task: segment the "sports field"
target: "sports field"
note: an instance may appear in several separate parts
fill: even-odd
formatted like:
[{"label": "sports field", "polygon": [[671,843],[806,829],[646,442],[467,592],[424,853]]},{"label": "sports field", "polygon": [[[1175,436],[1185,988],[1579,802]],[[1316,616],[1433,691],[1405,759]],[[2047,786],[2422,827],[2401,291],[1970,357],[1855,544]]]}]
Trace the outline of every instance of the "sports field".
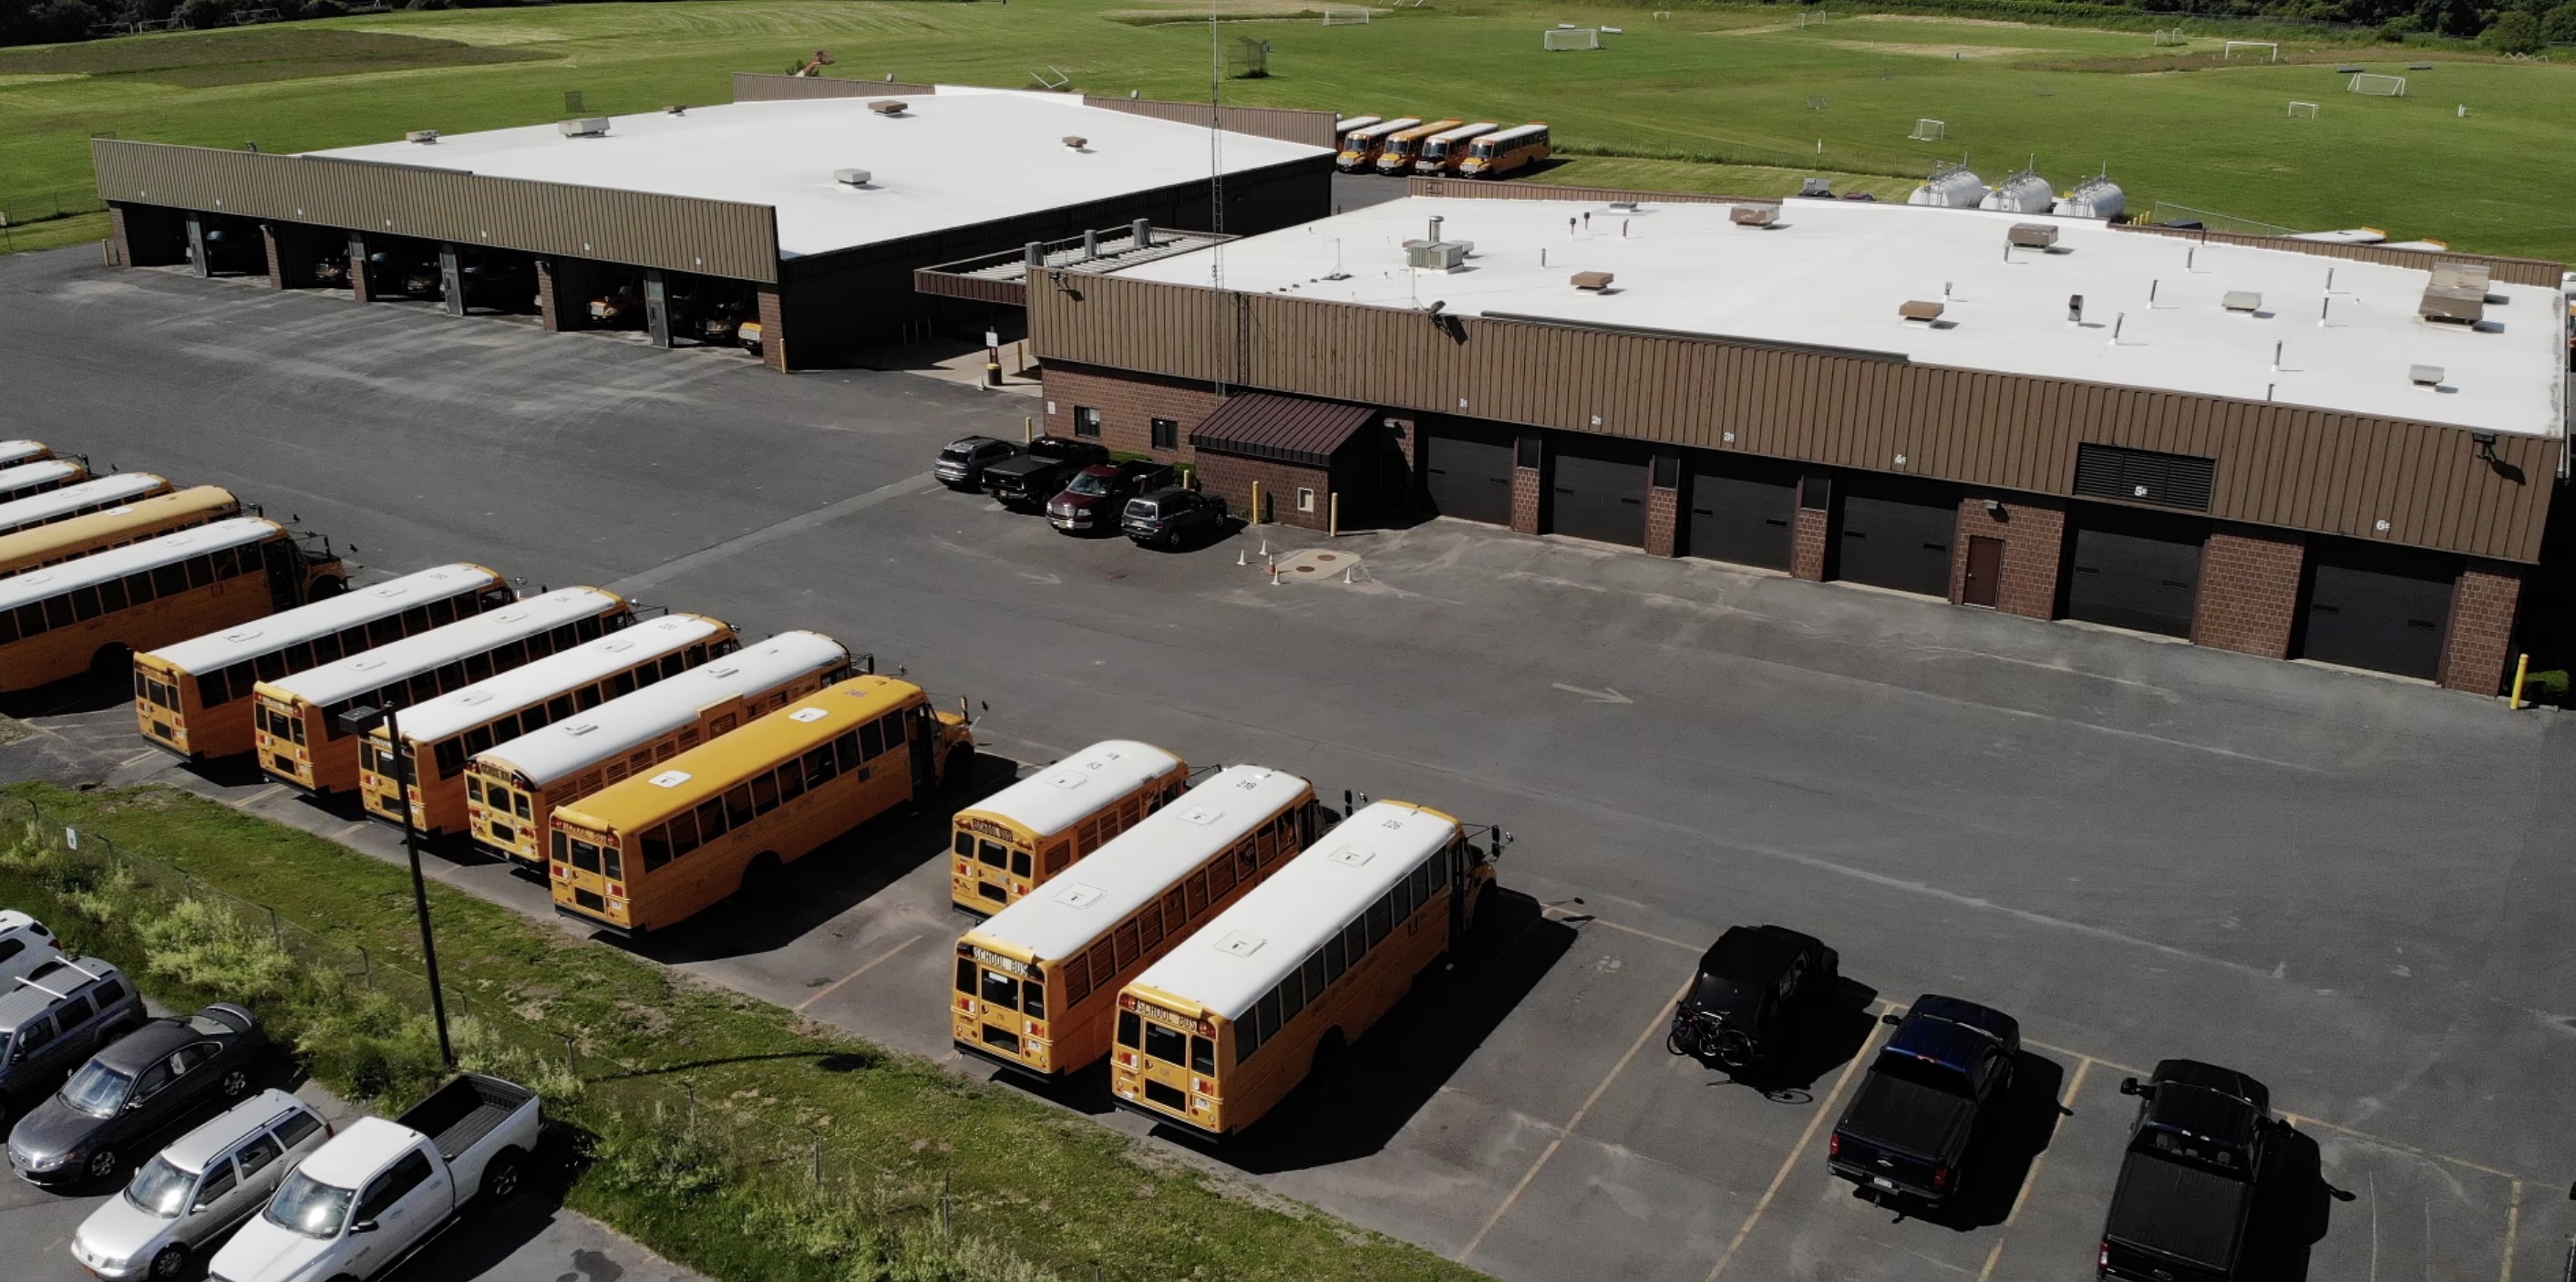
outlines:
[{"label": "sports field", "polygon": [[[1367,25],[1323,25],[1295,0],[1218,0],[1229,18],[1211,38],[1204,8],[1131,0],[1021,0],[1006,4],[873,3],[862,0],[725,0],[394,13],[239,31],[122,38],[88,45],[0,51],[0,208],[19,223],[87,197],[90,134],[289,151],[385,139],[419,127],[452,132],[559,118],[570,90],[592,114],[725,100],[730,70],[782,71],[823,47],[836,59],[831,74],[1030,86],[1058,72],[1091,92],[1204,97],[1213,49],[1248,37],[1271,42],[1268,79],[1226,81],[1230,101],[1375,113],[1548,120],[1574,158],[1542,178],[1763,193],[1790,190],[1805,171],[1849,175],[1837,184],[1899,194],[1936,161],[1965,158],[1991,181],[2032,158],[2060,187],[2107,166],[2141,216],[2157,201],[2300,229],[2370,225],[2487,252],[2576,257],[2576,68],[2379,45],[2283,45],[2281,65],[2256,52],[2225,62],[2215,32],[2167,49],[2138,32],[1844,13],[1802,28],[1795,8],[1591,8],[1506,0],[1435,0],[1421,8],[1376,9]],[[1540,31],[1559,23],[1623,28],[1596,52],[1543,52]],[[2408,97],[2376,98],[2345,92],[2344,62],[2408,77]],[[1909,142],[1917,118],[1947,121],[1945,142]],[[2318,103],[2315,119],[2289,117],[2291,100]]]}]

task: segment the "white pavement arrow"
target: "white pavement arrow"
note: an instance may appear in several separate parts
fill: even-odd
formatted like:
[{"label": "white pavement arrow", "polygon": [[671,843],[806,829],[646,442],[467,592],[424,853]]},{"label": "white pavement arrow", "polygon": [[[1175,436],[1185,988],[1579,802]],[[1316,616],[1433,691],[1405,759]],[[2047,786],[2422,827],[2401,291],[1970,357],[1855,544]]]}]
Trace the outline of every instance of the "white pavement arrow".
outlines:
[{"label": "white pavement arrow", "polygon": [[1553,689],[1584,696],[1588,702],[1611,704],[1633,704],[1632,700],[1613,689],[1593,690],[1562,683],[1553,683]]}]

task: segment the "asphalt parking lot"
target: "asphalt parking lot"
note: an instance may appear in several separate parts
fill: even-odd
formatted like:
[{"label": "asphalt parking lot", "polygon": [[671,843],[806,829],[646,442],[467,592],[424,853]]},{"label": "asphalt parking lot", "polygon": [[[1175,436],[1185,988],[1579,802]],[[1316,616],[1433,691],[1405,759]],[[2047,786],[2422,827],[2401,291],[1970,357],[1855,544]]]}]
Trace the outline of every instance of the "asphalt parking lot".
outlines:
[{"label": "asphalt parking lot", "polygon": [[[1342,789],[1426,802],[1515,832],[1501,875],[1526,900],[1360,1048],[1350,1072],[1220,1162],[1269,1187],[1508,1278],[2065,1279],[2088,1269],[2131,1108],[2117,1080],[2186,1055],[2254,1072],[2313,1143],[2318,1183],[2349,1192],[2284,1278],[2554,1278],[2567,1243],[2570,1097],[2558,1072],[2576,1035],[2569,834],[2553,810],[2570,760],[2566,721],[2402,683],[1440,521],[1333,543],[1352,570],[1272,587],[1251,560],[1319,541],[1259,530],[1180,556],[1073,538],[929,483],[930,451],[965,430],[1016,434],[1027,403],[898,372],[774,376],[737,360],[151,272],[107,273],[76,253],[0,258],[0,318],[13,337],[0,432],[239,491],[339,538],[384,573],[473,558],[542,584],[600,583],[760,632],[814,626],[906,667],[936,694],[983,699],[990,777],[1115,733],[1156,741],[1200,763],[1261,761]],[[1729,923],[1771,920],[1838,946],[1856,1014],[1937,990],[2012,1011],[2034,1044],[2010,1127],[1980,1140],[1991,1185],[1950,1222],[1895,1217],[1850,1199],[1820,1152],[1869,1035],[1843,1037],[1764,1092],[1663,1052],[1661,1027],[1699,949]],[[868,829],[796,872],[792,903],[729,908],[653,946],[665,959],[900,1048],[946,1059],[946,892],[936,823]],[[48,722],[134,777],[161,770],[112,712],[59,708]],[[383,835],[252,787],[231,797],[382,849]],[[542,892],[496,868],[453,864],[442,877],[536,909]],[[1081,1089],[1066,1104],[1137,1131]]]}]

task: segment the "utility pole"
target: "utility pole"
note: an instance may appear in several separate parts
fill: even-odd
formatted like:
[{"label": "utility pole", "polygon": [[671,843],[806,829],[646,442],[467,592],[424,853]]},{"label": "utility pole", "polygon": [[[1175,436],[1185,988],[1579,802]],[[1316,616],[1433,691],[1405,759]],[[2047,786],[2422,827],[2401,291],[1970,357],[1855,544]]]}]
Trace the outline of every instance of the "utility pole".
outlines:
[{"label": "utility pole", "polygon": [[452,1068],[456,1064],[444,1002],[421,861],[417,829],[413,821],[411,802],[414,768],[411,756],[403,751],[396,706],[390,699],[382,709],[360,704],[339,715],[342,730],[364,739],[380,724],[385,727],[394,761],[404,844],[408,856],[430,994],[443,1063]]}]

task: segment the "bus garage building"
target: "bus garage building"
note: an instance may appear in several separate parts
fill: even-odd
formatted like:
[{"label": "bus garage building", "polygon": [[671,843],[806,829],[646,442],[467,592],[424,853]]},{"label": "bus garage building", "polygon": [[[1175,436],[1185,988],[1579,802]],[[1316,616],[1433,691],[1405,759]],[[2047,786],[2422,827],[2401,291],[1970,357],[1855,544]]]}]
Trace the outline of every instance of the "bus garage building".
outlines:
[{"label": "bus garage building", "polygon": [[[913,292],[915,268],[1148,221],[1172,229],[1212,225],[1208,108],[1028,92],[745,75],[736,78],[736,103],[443,136],[428,128],[381,143],[296,155],[98,139],[93,144],[99,196],[109,204],[119,261],[134,266],[194,263],[201,273],[264,274],[276,288],[345,287],[364,302],[398,293],[443,299],[450,309],[535,310],[550,330],[590,325],[592,299],[624,299],[620,319],[671,345],[674,314],[715,301],[762,326],[762,357],[778,369],[846,362],[857,349],[932,316],[941,300]],[[1332,116],[1322,112],[1234,111],[1221,138],[1223,226],[1234,233],[1265,231],[1329,212]]]},{"label": "bus garage building", "polygon": [[1416,181],[1415,196],[1150,262],[1053,273],[1027,287],[1031,347],[1045,362],[1048,430],[1187,461],[1239,507],[1258,478],[1272,518],[1322,526],[1339,491],[1345,525],[1411,510],[1906,592],[2037,618],[2082,620],[2246,653],[2379,670],[2491,695],[2507,677],[2516,613],[2567,460],[2569,316],[2559,264],[2116,226],[2097,221],[1825,200],[1749,201]]}]

